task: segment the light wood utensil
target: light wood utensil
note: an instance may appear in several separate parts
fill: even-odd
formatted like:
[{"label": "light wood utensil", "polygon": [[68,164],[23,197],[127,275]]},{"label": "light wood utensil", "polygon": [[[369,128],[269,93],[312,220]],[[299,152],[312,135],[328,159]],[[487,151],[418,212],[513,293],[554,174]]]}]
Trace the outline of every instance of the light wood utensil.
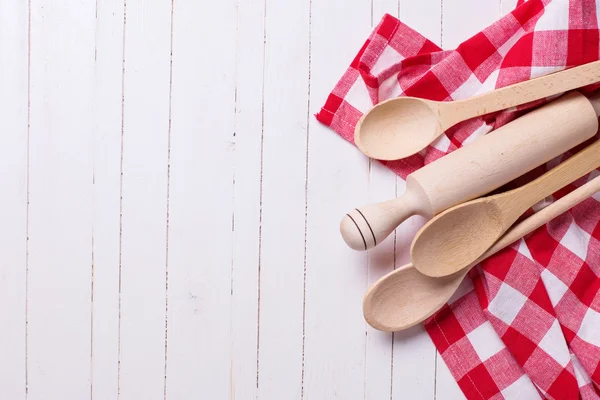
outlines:
[{"label": "light wood utensil", "polygon": [[474,266],[567,211],[576,205],[600,191],[600,175],[514,226],[481,257],[474,263],[452,275],[440,278],[434,278],[421,274],[412,264],[408,264],[393,271],[381,278],[369,288],[363,300],[363,314],[366,321],[376,329],[389,332],[403,330],[419,324],[431,316],[450,300],[470,269]]},{"label": "light wood utensil", "polygon": [[349,247],[356,250],[366,250],[379,244],[406,219],[414,214],[429,218],[453,206],[486,194],[560,155],[595,135],[598,129],[598,116],[600,112],[600,91],[588,99],[577,91],[573,91],[520,117],[465,146],[423,167],[409,175],[406,180],[406,190],[403,195],[395,199],[350,210],[342,220],[340,226],[341,235]]},{"label": "light wood utensil", "polygon": [[361,117],[355,128],[355,143],[364,154],[375,159],[386,160],[400,159],[415,154],[430,144],[449,128],[462,121],[555,95],[585,86],[600,81],[600,60],[590,63],[522,82],[467,99],[458,101],[440,102],[411,97],[401,97],[388,100],[375,106]]},{"label": "light wood utensil", "polygon": [[535,180],[519,188],[506,192],[473,200],[453,207],[439,214],[426,223],[416,234],[411,246],[411,260],[416,269],[427,276],[438,277],[450,275],[468,266],[486,252],[528,209],[568,184],[600,167],[600,139],[595,142]]}]

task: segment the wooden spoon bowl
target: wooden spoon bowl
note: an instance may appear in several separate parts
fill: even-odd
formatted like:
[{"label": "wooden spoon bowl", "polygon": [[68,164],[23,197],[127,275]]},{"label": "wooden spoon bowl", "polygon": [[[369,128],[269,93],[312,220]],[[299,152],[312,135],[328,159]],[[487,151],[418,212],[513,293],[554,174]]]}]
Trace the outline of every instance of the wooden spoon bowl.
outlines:
[{"label": "wooden spoon bowl", "polygon": [[398,154],[398,149],[402,149],[402,154],[415,154],[424,148],[443,132],[443,126],[438,116],[436,103],[424,99],[409,97],[402,97],[386,101],[377,105],[357,123],[356,130],[362,132],[369,132],[369,135],[355,135],[355,144],[366,156],[387,160],[395,159]]},{"label": "wooden spoon bowl", "polygon": [[452,265],[466,266],[484,254],[489,248],[507,229],[503,219],[503,213],[497,202],[483,201],[473,201],[455,209],[451,209],[438,215],[432,228],[423,230],[419,233],[412,245],[413,256],[417,259],[416,264],[430,266],[427,270],[429,274],[433,267],[439,265],[440,269],[445,268],[441,264],[448,260],[444,257],[440,257],[441,250],[446,254],[452,254]]},{"label": "wooden spoon bowl", "polygon": [[[465,273],[460,272],[456,275],[440,278],[433,278],[422,274],[411,265],[407,264],[378,280],[365,295],[363,302],[363,315],[368,324],[378,330],[392,332],[399,328],[406,329],[416,325],[428,318],[443,306],[448,300],[447,294],[453,294],[463,280]],[[435,296],[439,292],[443,296]]]}]

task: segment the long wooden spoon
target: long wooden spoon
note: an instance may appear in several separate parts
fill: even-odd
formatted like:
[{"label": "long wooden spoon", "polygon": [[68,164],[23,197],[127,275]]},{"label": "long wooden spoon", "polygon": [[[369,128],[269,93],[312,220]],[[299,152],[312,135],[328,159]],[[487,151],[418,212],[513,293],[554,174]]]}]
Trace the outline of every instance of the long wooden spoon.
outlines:
[{"label": "long wooden spoon", "polygon": [[392,160],[404,158],[417,153],[433,142],[447,129],[460,122],[475,117],[498,111],[572,90],[600,81],[600,60],[590,63],[515,84],[464,100],[441,102],[412,97],[400,97],[384,101],[378,104],[362,116],[355,128],[355,144],[367,156],[381,160]]},{"label": "long wooden spoon", "polygon": [[407,329],[424,321],[435,313],[450,300],[470,269],[474,266],[572,208],[572,207],[600,191],[600,175],[514,226],[481,257],[466,268],[452,275],[441,278],[433,278],[422,274],[410,264],[405,265],[393,271],[381,278],[368,289],[363,301],[363,314],[366,321],[376,329],[389,332]]},{"label": "long wooden spoon", "polygon": [[600,167],[600,139],[596,141],[540,177],[526,185],[510,191],[469,201],[450,208],[431,219],[417,232],[411,245],[411,260],[416,269],[427,276],[438,277],[450,275],[466,267],[482,255],[531,207],[571,182]]}]

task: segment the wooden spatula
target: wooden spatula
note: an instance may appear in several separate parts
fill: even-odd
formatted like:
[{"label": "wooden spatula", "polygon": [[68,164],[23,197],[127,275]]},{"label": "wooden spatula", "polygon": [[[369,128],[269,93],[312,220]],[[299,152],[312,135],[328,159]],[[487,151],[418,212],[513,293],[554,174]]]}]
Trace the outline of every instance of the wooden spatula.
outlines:
[{"label": "wooden spatula", "polygon": [[538,202],[600,166],[600,139],[537,179],[522,187],[503,193],[473,200],[448,209],[427,222],[416,235],[411,246],[411,256],[413,265],[423,274],[433,277],[440,277],[452,274],[468,266],[482,255],[514,224],[521,215]]}]

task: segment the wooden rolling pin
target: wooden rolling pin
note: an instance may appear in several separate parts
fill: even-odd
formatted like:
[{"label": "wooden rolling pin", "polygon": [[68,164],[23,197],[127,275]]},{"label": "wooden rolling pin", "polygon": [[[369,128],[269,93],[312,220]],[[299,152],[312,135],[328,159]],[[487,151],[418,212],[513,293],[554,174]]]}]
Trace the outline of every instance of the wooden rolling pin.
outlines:
[{"label": "wooden rolling pin", "polygon": [[398,198],[352,210],[341,221],[340,230],[343,238],[349,247],[356,250],[366,250],[379,244],[406,219],[414,214],[429,218],[455,205],[479,197],[492,191],[560,155],[595,135],[598,130],[598,117],[600,113],[600,91],[589,99],[577,91],[573,91],[543,106],[536,109],[465,146],[419,169],[407,177],[405,193]]}]

